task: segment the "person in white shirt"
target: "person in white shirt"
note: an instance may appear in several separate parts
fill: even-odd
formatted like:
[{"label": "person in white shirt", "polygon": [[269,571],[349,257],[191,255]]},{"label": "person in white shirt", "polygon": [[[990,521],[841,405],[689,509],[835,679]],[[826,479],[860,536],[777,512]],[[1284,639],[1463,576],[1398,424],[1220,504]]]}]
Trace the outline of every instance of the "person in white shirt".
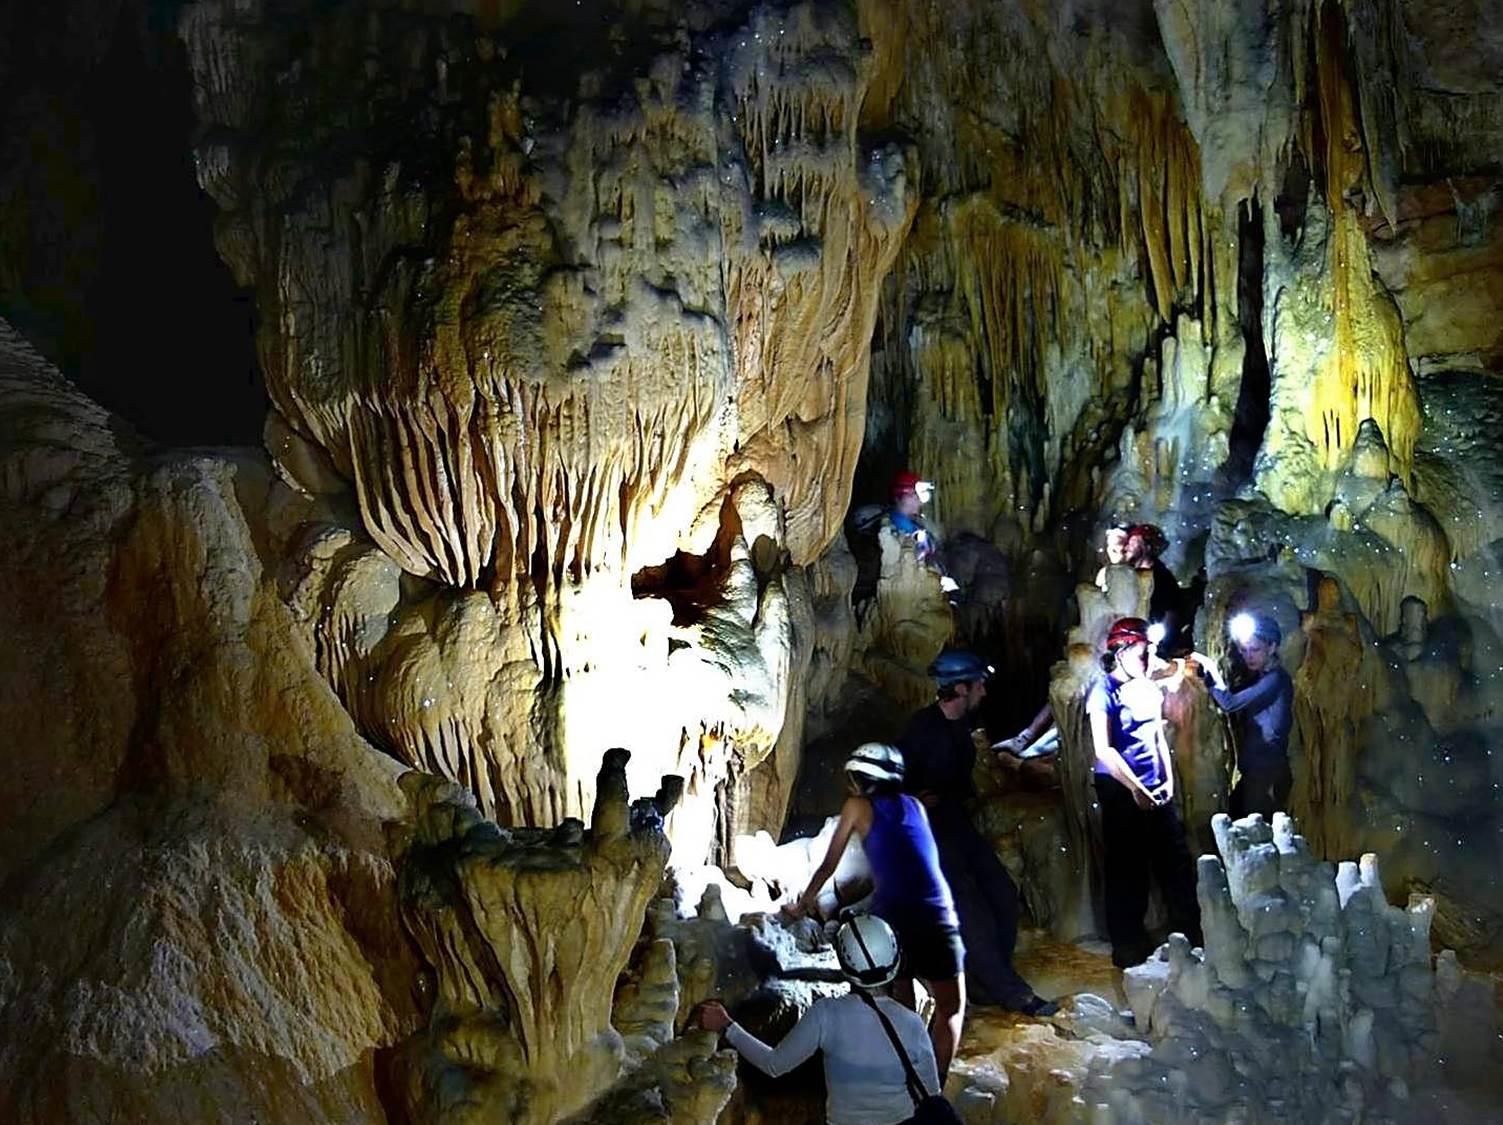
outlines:
[{"label": "person in white shirt", "polygon": [[898,974],[900,955],[896,936],[885,922],[874,915],[862,915],[842,925],[834,945],[843,972],[853,987],[847,995],[817,1000],[774,1049],[735,1023],[718,1000],[700,1006],[701,1027],[723,1033],[743,1058],[771,1077],[782,1076],[821,1050],[827,1091],[826,1120],[830,1125],[898,1125],[913,1116],[916,1107],[903,1064],[877,1013],[878,1006],[900,1040],[925,1096],[939,1094],[938,1070],[929,1034],[918,1015],[886,995],[886,988]]}]

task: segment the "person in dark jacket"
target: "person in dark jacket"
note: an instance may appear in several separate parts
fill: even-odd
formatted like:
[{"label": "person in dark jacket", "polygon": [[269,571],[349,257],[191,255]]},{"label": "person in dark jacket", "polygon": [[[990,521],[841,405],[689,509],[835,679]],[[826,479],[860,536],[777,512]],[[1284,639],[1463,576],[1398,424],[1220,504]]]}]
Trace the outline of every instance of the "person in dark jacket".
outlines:
[{"label": "person in dark jacket", "polygon": [[1194,620],[1204,596],[1205,578],[1203,570],[1197,574],[1188,587],[1182,587],[1161,556],[1168,547],[1168,541],[1161,528],[1148,524],[1129,527],[1125,560],[1137,569],[1151,571],[1153,583],[1149,607],[1149,621],[1164,626],[1164,635],[1155,648],[1160,657],[1176,657],[1188,655],[1192,649]]},{"label": "person in dark jacket", "polygon": [[1230,623],[1230,631],[1250,680],[1245,686],[1233,691],[1215,662],[1201,654],[1193,656],[1210,682],[1211,697],[1224,712],[1241,716],[1237,760],[1240,777],[1229,797],[1229,813],[1235,819],[1257,812],[1270,819],[1275,811],[1286,810],[1292,783],[1287,744],[1293,723],[1293,682],[1279,660],[1278,649],[1283,635],[1275,619],[1263,614],[1237,614]]},{"label": "person in dark jacket", "polygon": [[947,649],[931,664],[930,673],[938,685],[938,700],[914,715],[898,741],[906,763],[905,787],[928,808],[943,873],[952,893],[967,954],[966,971],[968,993],[976,1003],[995,1004],[1029,1015],[1052,1015],[1058,1006],[1038,996],[1012,965],[1019,913],[1018,890],[991,845],[974,826],[967,803],[975,794],[972,776],[977,751],[968,719],[984,698],[989,667],[972,653]]}]

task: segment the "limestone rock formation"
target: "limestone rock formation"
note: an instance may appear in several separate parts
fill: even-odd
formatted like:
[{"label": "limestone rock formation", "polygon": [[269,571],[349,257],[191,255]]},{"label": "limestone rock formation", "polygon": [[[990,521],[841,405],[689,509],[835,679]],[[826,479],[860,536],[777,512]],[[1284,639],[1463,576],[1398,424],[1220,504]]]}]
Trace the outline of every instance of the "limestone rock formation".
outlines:
[{"label": "limestone rock formation", "polygon": [[[485,811],[507,823],[555,823],[590,806],[594,756],[607,744],[628,746],[647,775],[681,769],[689,784],[675,833],[706,849],[714,810],[735,826],[741,778],[783,744],[796,753],[800,715],[791,684],[810,650],[791,625],[784,583],[818,556],[841,527],[861,437],[876,294],[916,205],[902,146],[868,138],[859,116],[875,68],[851,11],[818,4],[668,10],[617,5],[477,7],[461,19],[381,1],[338,10],[204,0],[182,18],[203,126],[199,178],[223,208],[218,245],[261,304],[260,350],[279,427],[317,449],[355,492],[363,530],[403,574],[431,583],[402,601],[390,640],[328,669],[366,733],[405,761],[468,785]],[[340,656],[348,621],[332,621],[321,643]],[[788,777],[761,815],[781,816]]]},{"label": "limestone rock formation", "polygon": [[1103,1106],[1112,1121],[1193,1121],[1214,1118],[1273,1120],[1411,1120],[1426,1112],[1444,1112],[1453,1120],[1483,1120],[1490,1110],[1498,1053],[1496,1004],[1489,981],[1460,972],[1453,953],[1431,954],[1432,901],[1416,896],[1406,909],[1388,905],[1379,882],[1377,856],[1336,866],[1316,860],[1287,817],[1277,816],[1271,829],[1258,815],[1234,824],[1223,814],[1215,822],[1221,858],[1201,858],[1200,893],[1207,946],[1202,954],[1176,935],[1151,962],[1126,973],[1125,986],[1138,1026],[1155,1045],[1150,1057],[1094,1073],[1082,1099]]},{"label": "limestone rock formation", "polygon": [[0,1028],[0,1119],[20,1123],[146,1120],[343,1122],[384,1118],[375,1058],[417,1026],[418,967],[397,925],[395,879],[379,826],[403,807],[391,761],[371,751],[319,676],[263,564],[279,490],[264,460],[193,453],[159,455],[78,392],[0,325],[0,615],[11,653],[0,687],[10,769],[0,808]]},{"label": "limestone rock formation", "polygon": [[[669,847],[661,825],[681,787],[665,785],[661,798],[628,805],[626,750],[606,753],[589,830],[570,819],[551,829],[501,829],[478,813],[469,791],[429,775],[409,773],[402,782],[412,804],[412,819],[395,848],[402,919],[434,979],[428,1027],[401,1049],[406,1111],[411,1121],[456,1123],[493,1121],[550,1122],[567,1116],[612,1088],[628,1057],[627,1044],[610,1022],[613,996],[667,862]],[[654,1002],[639,983],[627,1005],[628,1022],[637,1024],[632,1062],[673,1040],[679,998],[673,947],[653,947],[642,980],[661,994]],[[674,1049],[681,1068],[698,1058],[699,1078],[711,1078],[713,1043]],[[687,1101],[713,1113],[719,1106],[712,1095],[689,1095]],[[723,1104],[729,1083],[710,1082]],[[633,1083],[630,1101],[644,1093]]]}]

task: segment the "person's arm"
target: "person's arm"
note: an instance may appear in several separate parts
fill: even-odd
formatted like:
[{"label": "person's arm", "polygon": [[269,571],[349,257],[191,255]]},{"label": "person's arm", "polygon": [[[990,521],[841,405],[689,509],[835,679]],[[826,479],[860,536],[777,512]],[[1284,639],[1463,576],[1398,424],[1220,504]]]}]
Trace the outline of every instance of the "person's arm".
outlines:
[{"label": "person's arm", "polygon": [[710,1001],[701,1006],[699,1018],[702,1028],[716,1032],[724,1032],[727,1040],[743,1058],[771,1077],[778,1077],[795,1068],[812,1056],[821,1046],[826,1004],[818,1003],[812,1006],[777,1046],[772,1048],[731,1020],[723,1006],[717,1001]]},{"label": "person's arm", "polygon": [[1200,652],[1191,652],[1188,658],[1196,663],[1205,679],[1209,680],[1212,685],[1225,691],[1226,681],[1216,661]]},{"label": "person's arm", "polygon": [[1174,771],[1172,759],[1163,723],[1161,719],[1157,725],[1155,738],[1156,750],[1159,760],[1160,776],[1165,780],[1156,792],[1155,802],[1159,804],[1168,804],[1173,800],[1175,789]]},{"label": "person's arm", "polygon": [[1025,749],[1035,741],[1049,728],[1053,720],[1051,704],[1047,701],[1026,727],[1011,738],[992,744],[991,749],[1016,753]]},{"label": "person's arm", "polygon": [[1230,691],[1224,681],[1211,687],[1210,693],[1215,701],[1224,711],[1231,713],[1261,705],[1270,701],[1277,695],[1280,689],[1279,677],[1271,672],[1265,672],[1258,679],[1248,686],[1237,691]]},{"label": "person's arm", "polygon": [[800,1019],[776,1047],[772,1048],[734,1022],[726,1029],[726,1038],[741,1056],[768,1076],[776,1078],[794,1069],[812,1057],[822,1044],[824,1021],[829,1005],[817,1002]]},{"label": "person's arm", "polygon": [[811,877],[808,885],[797,901],[796,908],[788,912],[798,915],[812,911],[817,904],[820,889],[837,868],[848,844],[851,835],[865,819],[870,804],[864,797],[848,797],[843,806],[840,817],[824,858]]}]

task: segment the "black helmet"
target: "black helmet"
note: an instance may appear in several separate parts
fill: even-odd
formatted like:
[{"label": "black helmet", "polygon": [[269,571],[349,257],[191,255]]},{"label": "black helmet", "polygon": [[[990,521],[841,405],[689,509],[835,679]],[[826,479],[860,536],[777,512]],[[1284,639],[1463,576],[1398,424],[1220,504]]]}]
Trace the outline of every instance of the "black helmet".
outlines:
[{"label": "black helmet", "polygon": [[984,663],[973,652],[957,649],[946,649],[930,665],[929,674],[941,688],[983,679],[994,672],[994,668]]}]

